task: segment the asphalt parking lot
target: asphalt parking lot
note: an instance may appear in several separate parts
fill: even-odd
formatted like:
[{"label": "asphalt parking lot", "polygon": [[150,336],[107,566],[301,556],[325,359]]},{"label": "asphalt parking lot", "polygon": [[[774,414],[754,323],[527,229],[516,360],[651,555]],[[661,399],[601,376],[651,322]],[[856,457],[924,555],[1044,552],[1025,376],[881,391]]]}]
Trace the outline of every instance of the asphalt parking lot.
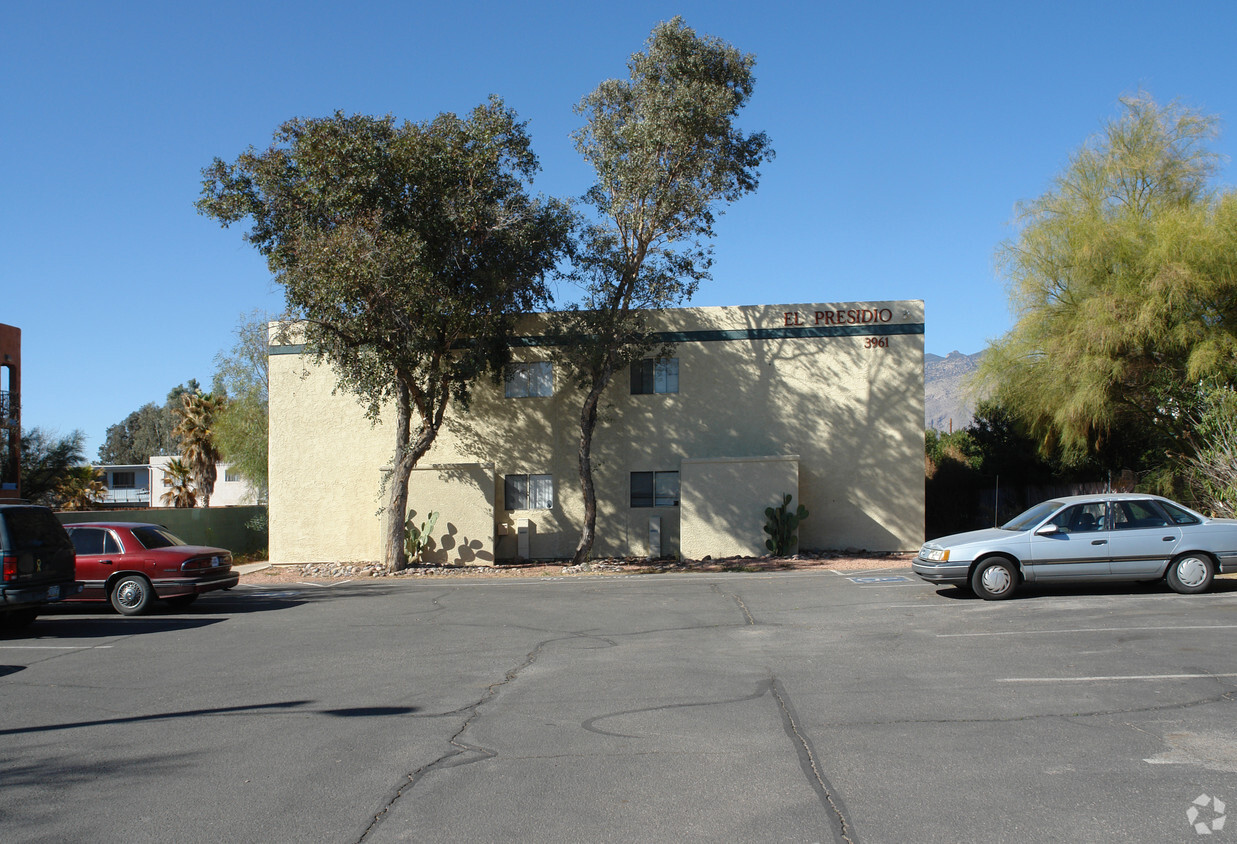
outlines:
[{"label": "asphalt parking lot", "polygon": [[1161,585],[1037,589],[1014,601],[986,602],[891,571],[849,575],[824,572],[352,583],[245,588],[205,596],[189,610],[126,619],[92,606],[64,608],[39,619],[24,636],[0,639],[0,825],[5,842],[750,841],[954,842],[958,841],[1224,841],[1229,800],[1236,801],[1237,582],[1224,578],[1210,594],[1181,597]]}]

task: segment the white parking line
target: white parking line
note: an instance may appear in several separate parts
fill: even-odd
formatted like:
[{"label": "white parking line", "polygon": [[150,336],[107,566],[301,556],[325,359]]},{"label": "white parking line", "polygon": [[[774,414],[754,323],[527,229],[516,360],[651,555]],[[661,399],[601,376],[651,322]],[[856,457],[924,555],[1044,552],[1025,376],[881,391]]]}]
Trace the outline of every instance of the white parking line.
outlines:
[{"label": "white parking line", "polygon": [[1111,681],[1166,681],[1190,679],[1209,679],[1237,677],[1237,673],[1198,673],[1194,674],[1136,675],[1074,677],[1000,678],[996,682],[1011,683],[1061,683]]},{"label": "white parking line", "polygon": [[31,646],[9,645],[0,645],[0,649],[33,650],[80,650],[103,649],[109,649],[113,647],[112,645],[76,646]]},{"label": "white parking line", "polygon": [[938,638],[984,637],[1006,636],[1023,636],[1039,634],[1070,634],[1104,632],[1163,631],[1237,629],[1237,625],[1198,625],[1196,626],[1160,626],[1093,628],[1003,631],[937,634]]}]

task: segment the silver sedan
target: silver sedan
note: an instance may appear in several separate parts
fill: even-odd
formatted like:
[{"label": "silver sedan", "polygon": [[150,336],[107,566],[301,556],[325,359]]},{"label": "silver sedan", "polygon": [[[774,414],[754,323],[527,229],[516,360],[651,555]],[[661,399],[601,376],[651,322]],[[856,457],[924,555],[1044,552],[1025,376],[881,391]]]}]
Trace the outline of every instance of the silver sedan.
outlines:
[{"label": "silver sedan", "polygon": [[1208,518],[1171,500],[1157,496],[1124,493],[1061,497],[1040,503],[1000,527],[947,536],[924,543],[912,567],[926,581],[968,587],[985,600],[1009,598],[1023,582],[1144,581],[1163,579],[1178,593],[1196,593],[1208,590],[1216,573],[1237,572],[1237,520]]}]

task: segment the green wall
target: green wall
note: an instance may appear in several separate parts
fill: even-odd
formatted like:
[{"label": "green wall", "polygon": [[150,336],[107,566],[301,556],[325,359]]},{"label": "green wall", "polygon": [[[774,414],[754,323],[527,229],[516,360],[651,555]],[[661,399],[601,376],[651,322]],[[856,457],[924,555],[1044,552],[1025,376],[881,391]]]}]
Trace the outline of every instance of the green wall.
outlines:
[{"label": "green wall", "polygon": [[255,530],[246,525],[260,515],[265,524],[266,505],[254,505],[213,508],[188,508],[130,509],[63,512],[56,514],[62,523],[105,522],[152,523],[161,525],[189,544],[214,546],[228,549],[235,555],[244,555],[264,551],[267,547],[267,529]]}]

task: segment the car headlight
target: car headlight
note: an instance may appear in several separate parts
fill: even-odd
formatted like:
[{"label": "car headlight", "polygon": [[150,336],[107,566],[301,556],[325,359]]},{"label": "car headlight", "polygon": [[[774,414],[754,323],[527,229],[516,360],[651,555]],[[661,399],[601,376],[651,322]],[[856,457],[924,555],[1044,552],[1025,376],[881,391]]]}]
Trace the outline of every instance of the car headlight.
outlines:
[{"label": "car headlight", "polygon": [[939,562],[948,561],[950,553],[948,549],[930,549],[925,547],[921,552],[920,557],[928,561]]}]

